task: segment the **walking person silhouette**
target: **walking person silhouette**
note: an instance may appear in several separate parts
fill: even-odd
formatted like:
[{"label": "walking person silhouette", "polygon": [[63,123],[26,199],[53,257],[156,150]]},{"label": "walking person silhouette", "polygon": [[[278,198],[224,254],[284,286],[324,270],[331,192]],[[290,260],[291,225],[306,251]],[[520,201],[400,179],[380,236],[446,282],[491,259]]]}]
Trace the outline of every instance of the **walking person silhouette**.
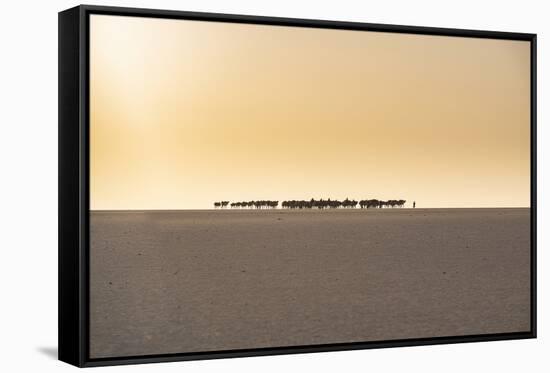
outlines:
[{"label": "walking person silhouette", "polygon": [[416,206],[416,202],[414,200],[413,202],[413,208],[417,207]]}]

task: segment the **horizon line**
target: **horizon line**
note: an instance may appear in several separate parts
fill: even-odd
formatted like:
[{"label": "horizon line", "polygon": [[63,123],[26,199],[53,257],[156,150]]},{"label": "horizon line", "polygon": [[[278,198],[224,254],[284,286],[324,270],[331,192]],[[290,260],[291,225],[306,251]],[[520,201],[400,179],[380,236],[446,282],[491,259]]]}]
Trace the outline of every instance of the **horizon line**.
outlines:
[{"label": "horizon line", "polygon": [[182,211],[271,211],[276,210],[287,211],[315,211],[319,210],[326,211],[349,211],[358,210],[356,211],[365,210],[373,211],[390,210],[406,210],[447,209],[522,209],[531,208],[531,206],[514,206],[492,207],[481,207],[420,207],[412,208],[414,207],[392,208],[358,208],[360,207],[352,208],[333,208],[321,209],[313,208],[295,209],[279,208],[281,207],[267,209],[247,208],[201,208],[164,209],[89,209],[89,212],[120,212],[143,211],[171,211],[175,212]]}]

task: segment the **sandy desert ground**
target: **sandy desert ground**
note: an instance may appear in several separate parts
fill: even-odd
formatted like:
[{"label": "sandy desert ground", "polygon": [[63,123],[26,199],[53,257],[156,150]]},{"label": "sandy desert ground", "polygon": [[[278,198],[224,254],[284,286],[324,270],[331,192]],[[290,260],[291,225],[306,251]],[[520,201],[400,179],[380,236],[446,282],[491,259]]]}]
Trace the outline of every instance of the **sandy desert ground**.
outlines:
[{"label": "sandy desert ground", "polygon": [[278,210],[139,212],[91,212],[90,354],[94,358],[102,357],[367,341],[458,335],[528,331],[530,318],[530,228],[529,209],[390,209],[382,210],[287,211]]}]

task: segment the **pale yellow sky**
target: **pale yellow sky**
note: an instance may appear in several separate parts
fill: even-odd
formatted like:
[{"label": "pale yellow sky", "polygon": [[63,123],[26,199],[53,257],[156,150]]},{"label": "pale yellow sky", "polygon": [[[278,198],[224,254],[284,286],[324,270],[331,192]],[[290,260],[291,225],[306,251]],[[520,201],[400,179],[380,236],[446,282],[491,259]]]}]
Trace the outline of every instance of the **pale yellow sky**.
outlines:
[{"label": "pale yellow sky", "polygon": [[211,208],[214,200],[349,198],[405,199],[422,207],[525,207],[530,205],[530,42],[385,33],[94,15],[90,18],[90,143],[91,209],[187,209]]}]

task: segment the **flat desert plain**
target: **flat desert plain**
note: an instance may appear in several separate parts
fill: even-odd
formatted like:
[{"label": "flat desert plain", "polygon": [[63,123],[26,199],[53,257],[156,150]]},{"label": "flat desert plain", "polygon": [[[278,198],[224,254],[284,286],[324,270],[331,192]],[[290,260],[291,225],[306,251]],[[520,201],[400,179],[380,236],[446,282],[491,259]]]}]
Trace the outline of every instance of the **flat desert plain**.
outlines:
[{"label": "flat desert plain", "polygon": [[367,341],[528,331],[530,326],[530,209],[463,209],[303,210],[276,210],[216,210],[92,212],[90,219],[90,353],[92,358]]}]

